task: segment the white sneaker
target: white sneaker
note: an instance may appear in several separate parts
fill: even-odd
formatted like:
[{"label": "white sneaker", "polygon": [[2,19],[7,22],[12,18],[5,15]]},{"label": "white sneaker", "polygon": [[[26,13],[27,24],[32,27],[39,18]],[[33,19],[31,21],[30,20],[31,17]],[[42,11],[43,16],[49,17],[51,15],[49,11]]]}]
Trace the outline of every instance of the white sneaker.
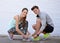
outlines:
[{"label": "white sneaker", "polygon": [[11,40],[13,40],[13,38],[8,32],[8,38]]}]

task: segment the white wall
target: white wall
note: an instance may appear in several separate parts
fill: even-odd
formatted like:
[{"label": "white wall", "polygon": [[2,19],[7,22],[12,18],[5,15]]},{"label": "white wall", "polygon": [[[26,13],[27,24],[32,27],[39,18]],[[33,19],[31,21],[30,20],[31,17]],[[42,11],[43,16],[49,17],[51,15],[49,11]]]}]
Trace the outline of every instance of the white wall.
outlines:
[{"label": "white wall", "polygon": [[50,35],[60,36],[60,31],[59,33],[60,29],[60,0],[0,0],[0,34],[7,34],[7,30],[8,30],[7,26],[9,22],[13,17],[14,15],[19,14],[20,14],[22,8],[27,7],[29,10],[29,13],[27,19],[29,22],[29,30],[32,34],[34,31],[31,26],[33,26],[31,25],[35,23],[35,19],[36,19],[34,14],[30,9],[33,5],[38,5],[39,6],[41,11],[47,12],[51,17],[55,25],[55,29],[53,33]]}]

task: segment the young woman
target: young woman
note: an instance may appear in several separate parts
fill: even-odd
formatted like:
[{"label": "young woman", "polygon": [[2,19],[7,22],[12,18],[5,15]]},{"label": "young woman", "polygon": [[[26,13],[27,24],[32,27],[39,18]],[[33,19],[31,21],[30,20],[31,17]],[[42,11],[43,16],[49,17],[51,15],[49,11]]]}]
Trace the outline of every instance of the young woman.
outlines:
[{"label": "young woman", "polygon": [[28,38],[29,34],[28,29],[28,21],[26,21],[27,13],[28,13],[28,9],[27,8],[23,8],[21,14],[19,15],[14,16],[14,17],[10,23],[9,26],[9,30],[8,31],[10,39],[13,39],[13,36],[14,34],[19,35],[17,34],[22,35],[23,38]]}]

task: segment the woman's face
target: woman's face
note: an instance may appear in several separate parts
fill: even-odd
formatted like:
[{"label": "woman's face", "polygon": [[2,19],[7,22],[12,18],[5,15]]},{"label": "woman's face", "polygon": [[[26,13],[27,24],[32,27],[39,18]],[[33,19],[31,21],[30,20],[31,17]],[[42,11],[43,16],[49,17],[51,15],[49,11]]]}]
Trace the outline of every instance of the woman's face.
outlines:
[{"label": "woman's face", "polygon": [[22,13],[22,17],[26,17],[28,12],[27,10],[23,10]]}]

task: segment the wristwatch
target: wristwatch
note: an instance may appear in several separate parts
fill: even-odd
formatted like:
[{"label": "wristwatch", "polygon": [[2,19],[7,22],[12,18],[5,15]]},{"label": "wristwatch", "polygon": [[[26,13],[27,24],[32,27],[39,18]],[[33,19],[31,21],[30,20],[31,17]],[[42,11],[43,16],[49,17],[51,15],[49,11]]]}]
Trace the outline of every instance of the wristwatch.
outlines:
[{"label": "wristwatch", "polygon": [[36,35],[39,36],[39,34]]}]

